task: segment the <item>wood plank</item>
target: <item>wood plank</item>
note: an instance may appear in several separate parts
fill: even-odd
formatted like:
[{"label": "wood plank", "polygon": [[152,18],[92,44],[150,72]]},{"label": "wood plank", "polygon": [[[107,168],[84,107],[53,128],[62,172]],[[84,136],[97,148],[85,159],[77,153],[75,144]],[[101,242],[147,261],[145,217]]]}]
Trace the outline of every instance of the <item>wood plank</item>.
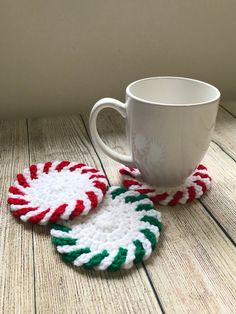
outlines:
[{"label": "wood plank", "polygon": [[236,207],[236,163],[229,156],[224,153],[220,147],[212,142],[208,151],[203,160],[203,163],[209,168],[209,172],[213,179],[213,184],[211,190],[207,193],[201,198],[202,203],[206,206],[233,240],[236,242],[236,215],[235,211]]},{"label": "wood plank", "polygon": [[[35,226],[34,240],[35,250],[36,284],[36,304],[38,313],[132,313],[162,313],[143,267],[134,268],[132,271],[121,271],[117,273],[111,273],[79,270],[74,267],[70,267],[61,261],[60,257],[56,252],[50,240],[48,228]],[[58,160],[65,159],[79,161],[83,161],[90,165],[101,168],[98,158],[93,149],[89,141],[81,119],[69,117],[65,118],[33,119],[29,121],[30,141],[30,154],[32,163],[43,162],[49,160]]]},{"label": "wood plank", "polygon": [[[236,287],[235,283],[236,267],[234,262],[236,259],[236,253],[233,245],[197,200],[192,205],[180,206],[174,208],[168,207],[161,207],[159,208],[163,215],[163,221],[165,226],[159,252],[155,254],[146,264],[148,270],[160,297],[160,300],[164,308],[167,313],[233,313],[236,305]],[[124,121],[115,113],[108,110],[103,114],[101,113],[98,120],[100,132],[105,142],[111,147],[116,149],[121,152],[127,152],[127,146],[124,131]],[[106,157],[100,150],[99,154],[109,178],[112,184],[116,184],[120,181],[117,175],[119,164]],[[88,124],[88,116],[84,116],[87,126]],[[218,151],[216,153],[219,158],[223,158]],[[222,189],[217,193],[221,194],[224,186],[222,183]],[[226,207],[229,200],[225,199]],[[214,155],[211,160],[213,166]],[[224,155],[226,159],[230,157]],[[230,211],[233,212],[229,205]],[[210,150],[208,154],[212,154]]]},{"label": "wood plank", "polygon": [[20,121],[0,121],[0,145],[1,149],[0,160],[1,165],[0,174],[0,183],[1,187],[0,194],[1,203],[0,220],[0,255],[1,259],[0,264],[0,303],[1,313],[16,313],[29,314],[34,313],[34,276],[32,232],[32,227],[19,222],[14,219],[10,213],[6,203],[7,199],[7,193],[9,186],[14,182],[17,173],[29,165],[28,147],[26,121],[21,119]]},{"label": "wood plank", "polygon": [[235,118],[229,113],[222,108],[220,107],[218,112],[217,119],[214,136],[213,137],[213,141],[219,145],[220,145],[223,150],[225,150],[236,162],[236,118]]}]

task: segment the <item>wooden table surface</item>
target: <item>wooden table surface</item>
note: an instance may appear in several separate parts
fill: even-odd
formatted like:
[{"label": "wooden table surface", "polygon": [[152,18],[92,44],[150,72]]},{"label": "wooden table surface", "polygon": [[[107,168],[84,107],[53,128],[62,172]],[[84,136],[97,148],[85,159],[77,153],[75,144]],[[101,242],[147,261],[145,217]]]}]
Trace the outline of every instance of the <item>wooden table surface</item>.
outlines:
[{"label": "wooden table surface", "polygon": [[[90,165],[103,169],[111,185],[120,183],[118,172],[119,165],[94,148],[88,136],[88,116],[75,115],[63,117],[34,119],[11,121],[0,121],[1,166],[0,170],[1,188],[0,235],[0,312],[4,314],[23,313],[64,313],[209,313],[236,313],[236,252],[235,248],[236,234],[236,121],[234,114],[221,106],[219,110],[214,138],[203,161],[208,168],[214,180],[212,189],[203,197],[189,205],[182,205],[175,207],[158,207],[162,214],[164,229],[160,239],[158,249],[149,260],[131,270],[112,273],[80,270],[63,263],[52,245],[48,227],[32,226],[17,222],[10,214],[6,205],[7,191],[16,174],[32,163],[66,159],[76,161],[83,161]],[[99,117],[99,129],[105,142],[120,152],[127,152],[127,147],[124,131],[124,122],[120,116],[113,111],[107,110]]]}]

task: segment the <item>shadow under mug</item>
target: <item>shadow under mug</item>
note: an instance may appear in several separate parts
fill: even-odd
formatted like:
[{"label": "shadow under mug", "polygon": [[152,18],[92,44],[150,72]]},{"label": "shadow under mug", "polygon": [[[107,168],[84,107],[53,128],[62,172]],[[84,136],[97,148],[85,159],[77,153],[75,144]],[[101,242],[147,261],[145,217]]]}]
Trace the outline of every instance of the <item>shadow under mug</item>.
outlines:
[{"label": "shadow under mug", "polygon": [[[174,186],[182,184],[186,178],[190,175],[201,161],[205,154],[209,146],[214,129],[220,96],[219,90],[215,87],[207,83],[197,80],[179,77],[152,77],[133,82],[126,89],[126,103],[110,98],[104,98],[98,101],[94,106],[90,114],[90,131],[93,143],[111,158],[125,165],[138,168],[146,182],[157,186]],[[101,139],[97,131],[96,122],[97,116],[100,110],[108,107],[117,110],[126,120],[127,125],[126,129],[131,156],[121,154],[108,147]]]}]

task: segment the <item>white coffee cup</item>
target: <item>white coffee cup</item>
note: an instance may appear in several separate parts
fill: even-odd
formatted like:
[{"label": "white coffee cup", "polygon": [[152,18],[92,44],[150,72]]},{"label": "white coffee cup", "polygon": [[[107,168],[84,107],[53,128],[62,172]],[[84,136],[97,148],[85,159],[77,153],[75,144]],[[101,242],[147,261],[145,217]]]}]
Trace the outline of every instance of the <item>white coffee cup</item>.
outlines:
[{"label": "white coffee cup", "polygon": [[[174,186],[182,184],[200,162],[208,149],[214,128],[220,97],[220,93],[217,88],[207,83],[193,79],[178,77],[152,77],[139,80],[132,83],[126,88],[126,103],[110,98],[105,98],[98,101],[94,106],[90,115],[90,129],[92,140],[96,146],[111,158],[125,165],[138,168],[140,171],[144,180],[149,183],[158,186]],[[110,107],[119,111],[122,116],[126,118],[127,124],[127,135],[131,156],[121,154],[108,147],[101,139],[97,131],[96,124],[97,116],[100,110]]]}]

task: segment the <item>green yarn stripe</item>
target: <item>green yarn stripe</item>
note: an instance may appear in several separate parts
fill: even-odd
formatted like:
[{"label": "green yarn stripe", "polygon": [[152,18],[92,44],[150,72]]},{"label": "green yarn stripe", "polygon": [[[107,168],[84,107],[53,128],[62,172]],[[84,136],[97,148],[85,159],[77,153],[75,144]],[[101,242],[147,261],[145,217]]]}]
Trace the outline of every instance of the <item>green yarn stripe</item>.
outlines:
[{"label": "green yarn stripe", "polygon": [[127,190],[127,189],[123,187],[120,187],[116,189],[111,192],[112,199],[114,199],[121,194],[122,194],[128,191]]},{"label": "green yarn stripe", "polygon": [[154,206],[150,204],[139,204],[136,208],[135,210],[138,211],[146,210],[147,211],[154,209],[155,210]]},{"label": "green yarn stripe", "polygon": [[72,230],[71,228],[64,226],[60,224],[55,223],[51,223],[50,225],[52,229],[58,230],[66,232],[68,232]]},{"label": "green yarn stripe", "polygon": [[103,250],[102,252],[93,256],[88,262],[83,265],[85,269],[91,269],[96,266],[100,264],[103,259],[109,255],[107,251],[108,250]]},{"label": "green yarn stripe", "polygon": [[128,252],[128,250],[124,248],[120,247],[119,250],[112,263],[107,269],[109,271],[115,271],[121,268],[121,266],[125,263],[127,254]]},{"label": "green yarn stripe", "polygon": [[142,221],[150,223],[150,224],[155,226],[158,227],[159,231],[163,230],[162,229],[162,223],[155,217],[146,215],[141,219],[140,220]]},{"label": "green yarn stripe", "polygon": [[156,238],[154,233],[148,229],[141,229],[140,232],[142,232],[149,241],[151,244],[152,249],[154,249],[155,248],[157,243]]},{"label": "green yarn stripe", "polygon": [[90,248],[86,247],[87,248],[83,248],[67,253],[63,253],[62,255],[62,259],[66,262],[72,262],[78,257],[82,254],[86,253],[90,253],[91,252]]},{"label": "green yarn stripe", "polygon": [[145,199],[149,198],[148,197],[148,196],[144,194],[141,194],[137,196],[126,196],[125,199],[125,203],[127,203],[131,202],[131,203]]},{"label": "green yarn stripe", "polygon": [[67,238],[57,237],[52,237],[52,243],[56,245],[57,246],[71,245],[75,245],[77,240],[77,239],[66,237]]},{"label": "green yarn stripe", "polygon": [[134,244],[136,248],[135,249],[135,256],[134,263],[138,263],[142,261],[144,256],[145,256],[145,251],[141,242],[141,240],[140,242],[137,238],[137,240],[134,240],[133,243]]}]

